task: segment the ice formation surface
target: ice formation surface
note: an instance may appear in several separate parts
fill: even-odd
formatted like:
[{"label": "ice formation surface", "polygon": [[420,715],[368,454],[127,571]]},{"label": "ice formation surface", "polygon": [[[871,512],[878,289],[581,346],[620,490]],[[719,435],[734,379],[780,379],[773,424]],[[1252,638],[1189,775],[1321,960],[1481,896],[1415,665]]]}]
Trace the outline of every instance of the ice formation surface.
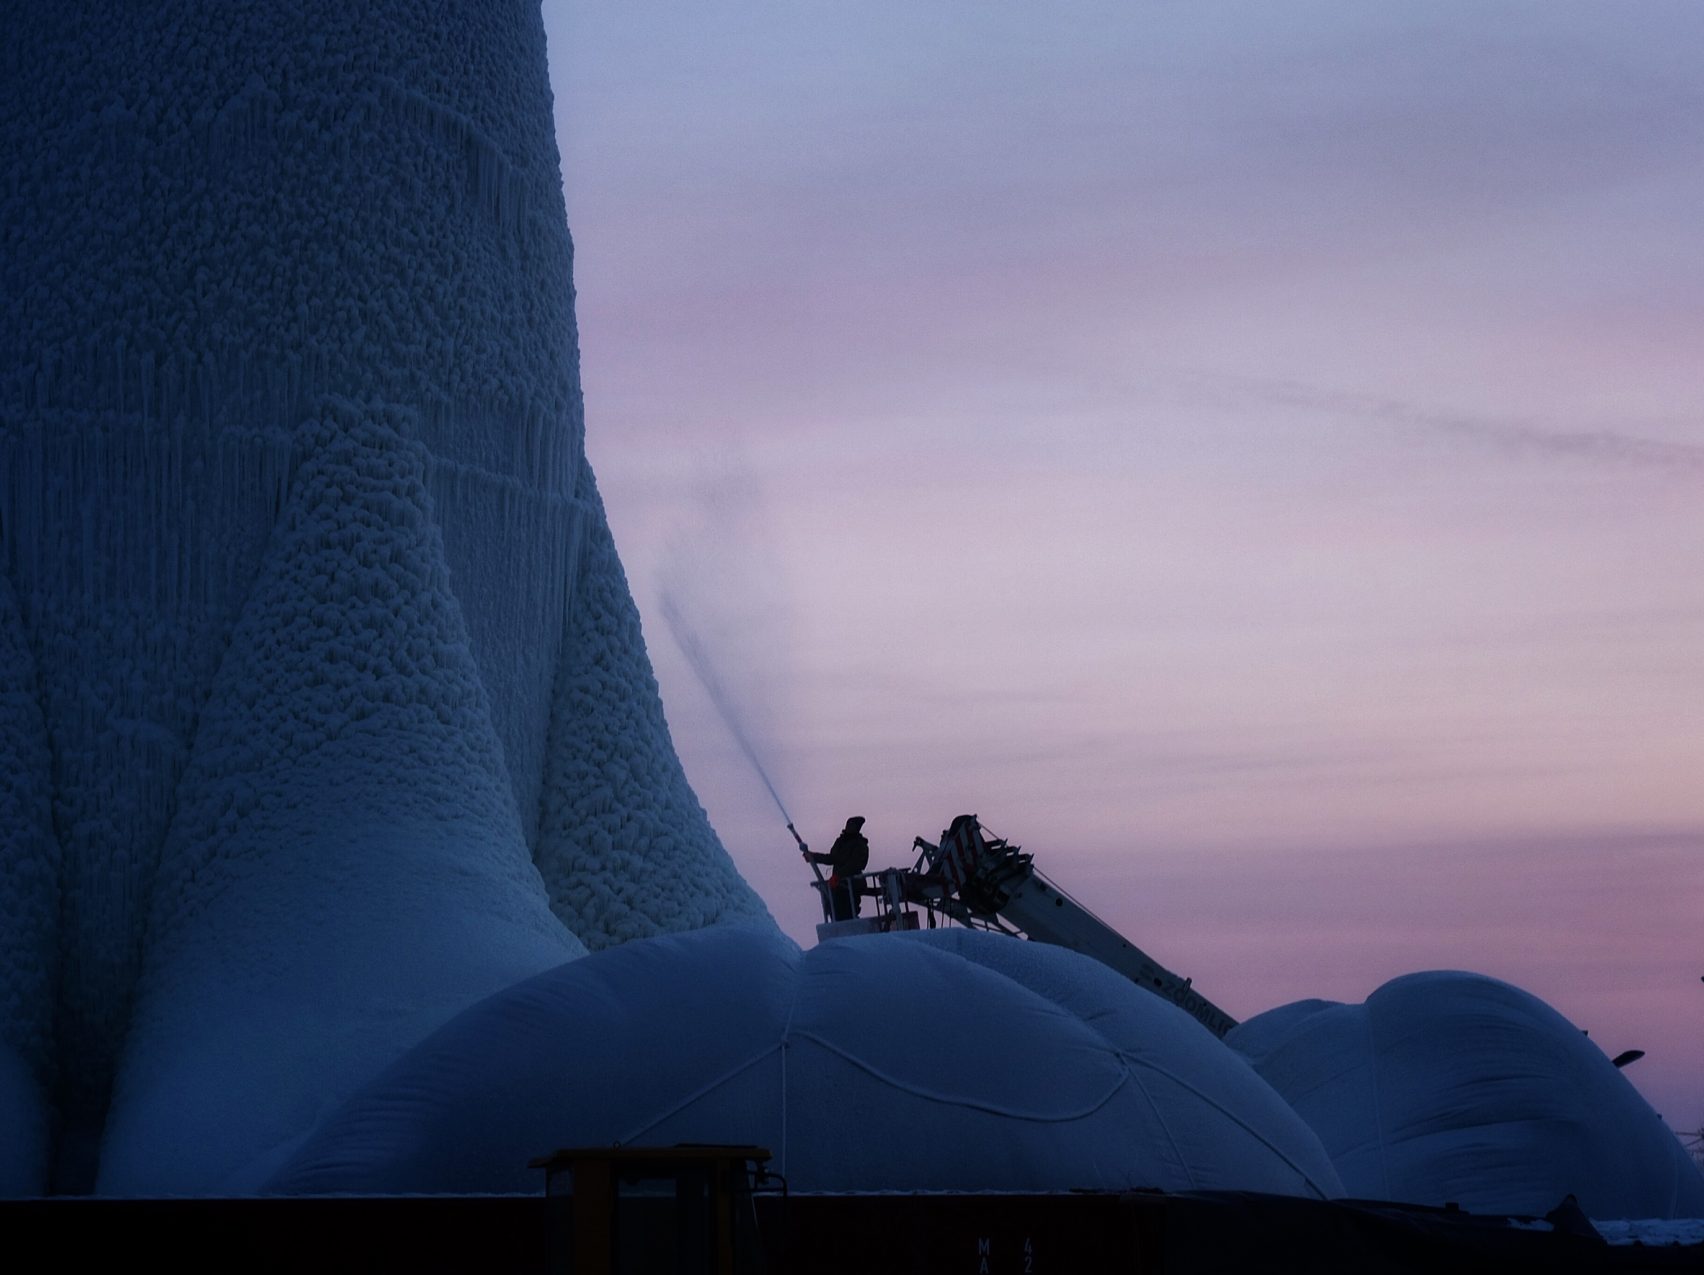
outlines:
[{"label": "ice formation surface", "polygon": [[145,960],[102,1158],[100,1189],[114,1193],[239,1191],[254,1175],[243,1170],[309,1129],[315,1116],[468,1004],[585,951],[552,914],[530,855],[426,501],[423,458],[381,414],[339,404],[304,439],[304,461],[201,717],[156,878]]},{"label": "ice formation surface", "polygon": [[47,1175],[54,943],[59,893],[59,853],[49,811],[50,757],[37,695],[34,665],[10,585],[0,576],[0,900],[0,1062],[0,1195],[36,1194],[45,1188]]},{"label": "ice formation surface", "polygon": [[[627,741],[668,738],[658,690],[639,635],[639,617],[593,488],[582,498],[599,512],[588,538],[575,608],[556,679],[543,806],[534,855],[558,915],[593,949],[665,931],[703,925],[749,908],[750,890],[721,849],[672,749],[634,749]],[[655,864],[679,865],[674,873],[658,873]],[[581,480],[591,488],[589,469]]]},{"label": "ice formation surface", "polygon": [[[0,685],[0,750],[51,758],[51,784],[0,791],[46,802],[53,837],[31,844],[26,810],[0,849],[9,926],[0,953],[0,1048],[19,1055],[6,1073],[42,1078],[57,1113],[59,1184],[88,1187],[121,1049],[126,1101],[170,1092],[170,1022],[190,1030],[259,979],[256,954],[303,952],[273,932],[257,933],[222,990],[198,957],[254,919],[279,915],[292,887],[329,900],[324,862],[292,868],[239,823],[258,810],[280,836],[298,827],[322,780],[327,811],[360,805],[330,761],[355,725],[308,720],[308,704],[367,702],[355,682],[384,675],[389,620],[406,612],[459,617],[458,701],[407,738],[436,756],[464,731],[478,755],[456,773],[479,776],[466,816],[470,875],[515,891],[497,912],[534,915],[545,890],[511,865],[516,839],[534,857],[550,813],[551,896],[600,941],[717,921],[765,919],[681,781],[585,459],[567,235],[540,16],[535,0],[77,5],[25,0],[10,7],[0,81],[0,127],[8,141],[0,210],[0,570],[10,595],[0,626],[0,676],[27,656],[29,682]],[[334,439],[364,476],[406,451],[410,493],[328,533],[347,558],[317,575],[281,565],[282,517],[304,519],[334,496],[316,455]],[[343,634],[317,674],[297,668],[303,707],[233,687],[234,673],[275,652],[250,595],[264,586],[268,605]],[[409,861],[397,834],[368,848],[342,838],[369,912],[346,899],[334,914],[382,932],[392,891],[420,906],[426,886],[389,876]],[[302,968],[301,1000],[367,1003],[382,965],[423,957],[430,935],[414,936],[315,988]],[[407,569],[376,570],[364,537],[393,515],[413,522]],[[210,736],[246,714],[277,757],[214,756]],[[361,758],[372,810],[398,810],[379,757]],[[459,994],[485,996],[500,968],[530,973],[527,961],[468,973]],[[387,1037],[350,1048],[373,1063],[440,1010]],[[634,682],[586,694],[593,664]],[[303,854],[334,853],[329,814]],[[400,596],[352,597],[343,572]],[[294,786],[269,798],[248,786],[276,772]],[[598,810],[596,836],[561,823]],[[589,900],[624,900],[606,926]],[[551,789],[583,777],[602,786],[592,794]],[[134,1130],[142,1108],[113,1118]]]},{"label": "ice formation surface", "polygon": [[1672,1133],[1596,1045],[1553,1009],[1529,993],[1485,976],[1435,971],[1398,978],[1377,989],[1361,1006],[1310,1000],[1275,1009],[1244,1022],[1226,1038],[1319,1134],[1351,1196],[1438,1205],[1453,1201],[1469,1211],[1537,1215],[1552,1209],[1570,1192],[1594,1219],[1704,1217],[1704,1181]]},{"label": "ice formation surface", "polygon": [[536,0],[81,5],[24,0],[11,6],[0,70],[0,298],[0,1158],[0,1194],[95,1187],[113,1192],[532,1189],[525,1159],[556,1144],[639,1139],[769,1141],[796,1186],[814,1188],[1218,1187],[1372,1195],[1541,1212],[1570,1190],[1598,1217],[1704,1213],[1704,1186],[1667,1132],[1595,1048],[1538,1001],[1491,981],[1431,974],[1389,984],[1363,1006],[1295,1005],[1244,1024],[1235,1037],[1257,1074],[1180,1012],[1070,953],[969,934],[840,942],[803,954],[777,934],[711,831],[675,760],[629,592],[585,456],[568,241]]},{"label": "ice formation surface", "polygon": [[268,1188],[286,1193],[537,1190],[527,1159],[560,1146],[718,1141],[769,1145],[794,1190],[1063,1190],[1071,1188],[1232,1188],[1325,1196],[1342,1191],[1319,1140],[1245,1064],[1187,1015],[1092,961],[1057,948],[966,932],[840,940],[803,952],[775,933],[725,927],[631,943],[552,970],[471,1008],[405,1057],[331,1116]]}]

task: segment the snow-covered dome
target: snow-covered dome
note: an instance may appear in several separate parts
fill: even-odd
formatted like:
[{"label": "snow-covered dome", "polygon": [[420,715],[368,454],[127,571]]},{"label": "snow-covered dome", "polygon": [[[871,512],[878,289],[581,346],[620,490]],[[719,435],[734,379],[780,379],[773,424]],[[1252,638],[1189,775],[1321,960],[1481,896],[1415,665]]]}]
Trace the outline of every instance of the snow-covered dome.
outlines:
[{"label": "snow-covered dome", "polygon": [[1558,1012],[1527,992],[1488,977],[1455,971],[1412,974],[1386,983],[1358,1006],[1311,999],[1275,1009],[1243,1023],[1226,1038],[1319,1134],[1351,1196],[1437,1205],[1452,1201],[1473,1212],[1543,1214],[1572,1192],[1589,1215],[1598,1218],[1704,1216],[1704,1182],[1677,1140],[1606,1056]]},{"label": "snow-covered dome", "polygon": [[723,929],[635,942],[552,969],[474,1006],[415,1049],[333,1115],[267,1189],[289,1193],[537,1190],[527,1160],[560,1146],[726,1142],[767,1144],[794,1190],[1233,1188],[1328,1197],[1342,1189],[1317,1138],[1243,1062],[1188,1016],[1087,958],[1043,945],[957,931],[836,941],[804,952],[773,932]]}]

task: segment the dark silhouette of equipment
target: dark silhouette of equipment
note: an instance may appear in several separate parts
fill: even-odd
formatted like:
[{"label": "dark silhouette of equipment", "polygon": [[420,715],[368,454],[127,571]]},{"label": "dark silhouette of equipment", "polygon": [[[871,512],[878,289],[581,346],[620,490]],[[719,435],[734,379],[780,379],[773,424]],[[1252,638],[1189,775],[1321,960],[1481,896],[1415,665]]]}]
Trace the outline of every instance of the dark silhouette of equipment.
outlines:
[{"label": "dark silhouette of equipment", "polygon": [[531,1167],[544,1170],[550,1222],[549,1271],[575,1275],[619,1275],[626,1272],[667,1271],[682,1275],[756,1275],[765,1265],[753,1202],[753,1186],[782,1180],[764,1171],[771,1151],[757,1146],[682,1144],[669,1147],[601,1147],[562,1150],[531,1161]]},{"label": "dark silhouette of equipment", "polygon": [[912,843],[919,856],[910,869],[890,868],[851,877],[857,896],[876,900],[875,914],[869,918],[836,919],[829,887],[818,872],[816,887],[823,899],[824,921],[818,928],[819,940],[920,928],[949,923],[1010,934],[1067,948],[1095,958],[1148,991],[1183,1008],[1217,1036],[1224,1037],[1237,1021],[1192,989],[1191,982],[1160,965],[1035,868],[1032,855],[983,829],[975,815],[960,815],[934,844],[919,837]]}]

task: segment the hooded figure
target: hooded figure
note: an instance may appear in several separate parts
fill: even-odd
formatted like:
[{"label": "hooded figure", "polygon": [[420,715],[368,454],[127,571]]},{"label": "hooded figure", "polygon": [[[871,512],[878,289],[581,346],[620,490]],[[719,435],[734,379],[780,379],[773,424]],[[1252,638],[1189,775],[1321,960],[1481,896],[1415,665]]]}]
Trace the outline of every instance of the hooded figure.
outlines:
[{"label": "hooded figure", "polygon": [[864,871],[869,859],[869,843],[861,831],[865,817],[854,816],[849,818],[827,854],[805,851],[805,857],[812,862],[829,865],[832,870],[829,880],[832,921],[852,920],[860,912],[860,900],[854,888],[853,878]]}]

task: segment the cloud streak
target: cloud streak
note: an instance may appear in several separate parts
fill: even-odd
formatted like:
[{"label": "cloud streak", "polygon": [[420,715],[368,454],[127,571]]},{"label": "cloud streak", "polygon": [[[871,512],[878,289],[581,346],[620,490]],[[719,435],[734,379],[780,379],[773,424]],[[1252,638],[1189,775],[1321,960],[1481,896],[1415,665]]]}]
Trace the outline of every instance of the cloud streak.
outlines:
[{"label": "cloud streak", "polygon": [[1704,445],[1654,439],[1611,429],[1553,430],[1521,420],[1474,415],[1390,397],[1333,389],[1291,380],[1264,380],[1213,374],[1208,378],[1245,401],[1376,421],[1406,430],[1454,438],[1509,454],[1617,465],[1691,479],[1704,479]]}]

